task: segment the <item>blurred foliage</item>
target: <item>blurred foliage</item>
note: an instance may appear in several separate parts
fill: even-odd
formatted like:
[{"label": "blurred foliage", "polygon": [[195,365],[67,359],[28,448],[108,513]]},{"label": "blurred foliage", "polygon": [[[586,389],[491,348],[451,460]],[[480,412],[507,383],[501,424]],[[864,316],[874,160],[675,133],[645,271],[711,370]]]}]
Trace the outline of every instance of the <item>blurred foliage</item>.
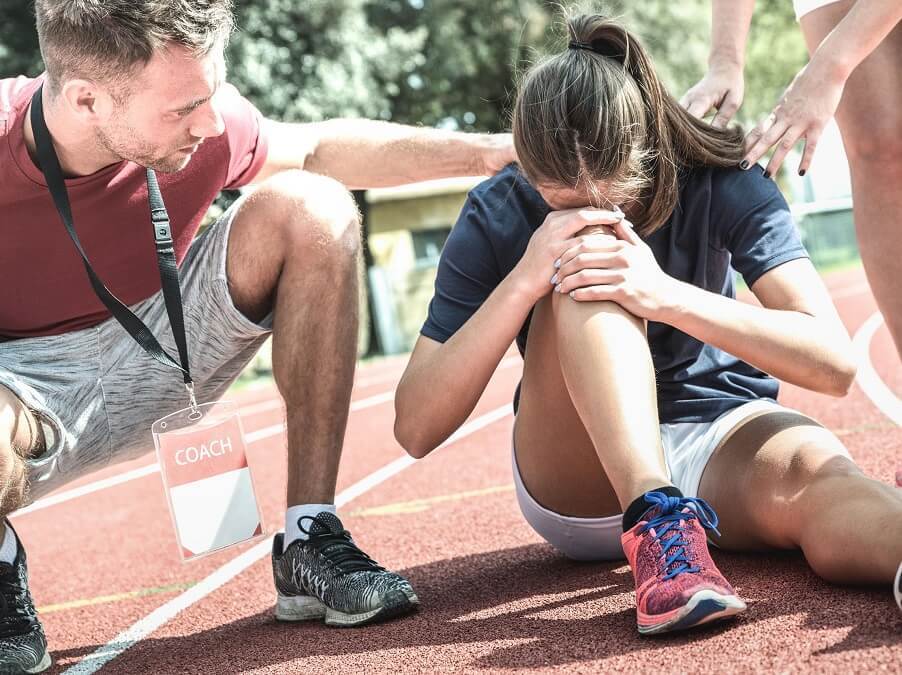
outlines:
[{"label": "blurred foliage", "polygon": [[[462,129],[495,131],[505,128],[518,73],[550,49],[560,49],[564,40],[559,10],[575,3],[540,0],[305,0],[235,0],[239,28],[228,51],[230,79],[268,115],[291,121],[310,121],[339,116],[361,116]],[[616,16],[645,41],[666,84],[677,98],[705,73],[710,29],[710,0],[610,0],[578,5]],[[806,50],[787,0],[758,0],[747,53],[746,101],[738,117],[747,124],[766,114],[806,59]],[[41,68],[31,3],[20,0],[0,0],[0,75],[37,74]]]}]

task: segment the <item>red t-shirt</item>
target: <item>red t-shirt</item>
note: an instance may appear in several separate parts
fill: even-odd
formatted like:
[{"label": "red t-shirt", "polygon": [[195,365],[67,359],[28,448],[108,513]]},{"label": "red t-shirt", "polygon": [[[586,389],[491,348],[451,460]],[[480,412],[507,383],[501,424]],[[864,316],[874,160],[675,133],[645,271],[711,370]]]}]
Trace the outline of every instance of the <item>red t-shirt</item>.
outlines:
[{"label": "red t-shirt", "polygon": [[[22,77],[0,80],[0,339],[60,334],[98,324],[110,315],[91,287],[82,262],[54,206],[44,178],[28,154],[24,138],[24,121],[29,101],[42,80]],[[87,176],[66,180],[76,230],[94,270],[111,291],[128,306],[143,300],[161,289],[150,220],[144,168],[130,162],[121,162]],[[262,115],[232,87],[228,85],[220,97],[220,110],[226,125],[222,136],[205,139],[182,171],[157,175],[170,218],[177,260],[181,263],[210,204],[222,189],[236,188],[251,182],[266,159],[267,141],[261,130]]]}]

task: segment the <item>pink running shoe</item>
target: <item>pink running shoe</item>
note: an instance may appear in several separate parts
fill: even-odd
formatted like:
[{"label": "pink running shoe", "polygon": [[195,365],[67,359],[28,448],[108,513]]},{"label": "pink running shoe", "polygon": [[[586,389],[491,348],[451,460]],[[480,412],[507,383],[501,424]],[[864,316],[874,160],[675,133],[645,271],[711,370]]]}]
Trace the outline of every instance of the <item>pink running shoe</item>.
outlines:
[{"label": "pink running shoe", "polygon": [[745,603],[737,597],[712,560],[708,552],[705,528],[717,532],[717,515],[703,499],[670,497],[660,492],[648,492],[644,499],[651,505],[638,524],[622,535],[622,545],[635,578],[638,629],[641,634],[655,634],[688,628],[740,613],[746,609]]}]

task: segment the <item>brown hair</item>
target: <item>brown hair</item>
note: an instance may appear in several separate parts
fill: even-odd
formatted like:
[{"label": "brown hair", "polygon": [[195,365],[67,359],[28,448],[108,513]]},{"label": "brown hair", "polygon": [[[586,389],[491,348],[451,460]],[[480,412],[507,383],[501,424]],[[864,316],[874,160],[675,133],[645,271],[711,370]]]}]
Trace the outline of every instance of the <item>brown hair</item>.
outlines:
[{"label": "brown hair", "polygon": [[126,84],[136,65],[147,65],[156,50],[171,44],[183,46],[199,56],[206,54],[221,41],[224,45],[234,26],[230,0],[36,0],[37,33],[51,92],[56,93],[66,79],[83,78],[106,84]]},{"label": "brown hair", "polygon": [[522,171],[536,185],[548,184],[574,187],[585,186],[598,197],[596,182],[605,182],[605,197],[615,203],[634,200],[638,205],[632,217],[643,236],[663,226],[676,206],[679,195],[679,171],[696,166],[735,166],[743,157],[743,134],[740,128],[718,129],[690,115],[665,90],[640,42],[616,21],[597,14],[584,14],[567,18],[570,47],[536,64],[523,78],[513,112],[513,136]]}]

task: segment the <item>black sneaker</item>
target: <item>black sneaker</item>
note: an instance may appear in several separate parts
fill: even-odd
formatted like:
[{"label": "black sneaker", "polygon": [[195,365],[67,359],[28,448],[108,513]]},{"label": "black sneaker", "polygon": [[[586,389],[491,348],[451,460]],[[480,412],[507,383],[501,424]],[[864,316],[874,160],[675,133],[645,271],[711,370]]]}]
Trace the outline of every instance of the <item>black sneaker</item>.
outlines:
[{"label": "black sneaker", "polygon": [[[300,528],[309,535],[309,540],[296,540],[283,552],[284,534],[274,536],[272,560],[277,597],[275,616],[279,621],[297,621],[324,618],[327,625],[346,627],[358,626],[383,620],[413,611],[419,602],[409,582],[397,574],[387,571],[358,548],[338,518],[333,513],[323,512],[315,517],[302,517],[299,521]],[[308,520],[310,528],[304,528]]]},{"label": "black sneaker", "polygon": [[13,531],[17,544],[17,554],[13,564],[0,562],[0,674],[5,675],[28,673],[42,673],[50,667],[51,660],[42,626],[38,620],[32,597],[28,588],[28,580],[25,550],[8,520],[5,520],[5,526]]}]

